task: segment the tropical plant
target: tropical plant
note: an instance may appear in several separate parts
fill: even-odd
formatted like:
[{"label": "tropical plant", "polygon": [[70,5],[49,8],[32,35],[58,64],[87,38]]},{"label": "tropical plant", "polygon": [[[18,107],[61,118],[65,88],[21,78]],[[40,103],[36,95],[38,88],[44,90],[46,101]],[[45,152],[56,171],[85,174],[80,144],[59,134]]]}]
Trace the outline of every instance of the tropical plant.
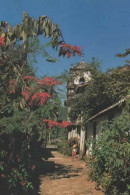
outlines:
[{"label": "tropical plant", "polygon": [[[92,149],[88,162],[90,167],[90,173],[89,175],[90,179],[97,182],[97,186],[101,185],[105,193],[105,194],[112,195],[124,195],[129,194],[130,190],[130,174],[129,176],[130,168],[130,138],[129,134],[130,128],[129,130],[130,126],[129,120],[130,121],[129,113],[124,112],[124,114],[110,123],[106,123],[102,125],[102,129],[101,127],[97,140],[96,138],[96,144]],[[91,144],[95,143],[95,139]]]},{"label": "tropical plant", "polygon": [[[48,120],[52,123],[51,119],[58,120],[60,105],[57,100],[58,98],[55,88],[55,86],[62,83],[53,78],[47,77],[37,78],[34,70],[28,65],[28,52],[31,52],[29,39],[37,36],[43,34],[48,38],[51,38],[51,46],[56,49],[64,42],[63,37],[58,25],[53,24],[47,16],[42,16],[35,20],[30,17],[24,12],[22,24],[12,27],[5,22],[1,22],[0,31],[0,64],[1,68],[0,73],[1,74],[0,83],[1,100],[0,107],[0,178],[1,184],[5,187],[1,193],[8,194],[14,193],[18,194],[23,193],[34,188],[33,184],[33,180],[35,172],[38,168],[44,146],[46,143],[46,133],[48,132],[48,128],[46,124],[41,122],[44,119]],[[62,122],[62,126],[66,127],[70,123]],[[37,51],[37,46],[33,51]],[[79,51],[77,52],[79,56]]]}]

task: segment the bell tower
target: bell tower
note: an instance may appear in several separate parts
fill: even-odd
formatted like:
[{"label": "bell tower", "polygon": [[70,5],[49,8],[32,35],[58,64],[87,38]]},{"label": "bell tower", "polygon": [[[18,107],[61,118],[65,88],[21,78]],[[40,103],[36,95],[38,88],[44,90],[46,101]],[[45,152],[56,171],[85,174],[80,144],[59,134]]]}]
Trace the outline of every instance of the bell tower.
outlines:
[{"label": "bell tower", "polygon": [[[67,84],[67,102],[66,100],[65,105],[67,108],[67,112],[69,113],[74,100],[76,98],[81,96],[86,86],[91,79],[91,71],[90,67],[86,62],[85,64],[84,59],[82,59],[82,61],[75,66],[71,65],[70,72],[70,80]],[[68,128],[68,140],[71,138],[78,138],[80,141],[80,154],[83,154],[84,152],[85,133],[85,130],[82,125],[82,117],[79,115],[75,121],[75,126],[69,127]],[[68,115],[68,120],[70,120],[69,117]],[[81,111],[82,113],[82,110]]]},{"label": "bell tower", "polygon": [[70,75],[71,79],[67,84],[67,101],[68,101],[75,98],[76,97],[80,95],[81,95],[84,90],[85,87],[90,80],[91,78],[91,72],[90,68],[84,61],[84,59],[82,59],[81,63],[79,63],[75,66],[71,65],[70,71]]}]

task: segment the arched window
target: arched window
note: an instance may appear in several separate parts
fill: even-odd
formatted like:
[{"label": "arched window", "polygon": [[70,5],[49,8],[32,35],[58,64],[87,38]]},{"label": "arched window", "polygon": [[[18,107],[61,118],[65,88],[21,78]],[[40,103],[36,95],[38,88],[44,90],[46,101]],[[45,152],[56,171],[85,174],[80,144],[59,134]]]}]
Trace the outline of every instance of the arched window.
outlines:
[{"label": "arched window", "polygon": [[80,84],[84,84],[85,83],[85,79],[84,78],[80,78],[79,83]]}]

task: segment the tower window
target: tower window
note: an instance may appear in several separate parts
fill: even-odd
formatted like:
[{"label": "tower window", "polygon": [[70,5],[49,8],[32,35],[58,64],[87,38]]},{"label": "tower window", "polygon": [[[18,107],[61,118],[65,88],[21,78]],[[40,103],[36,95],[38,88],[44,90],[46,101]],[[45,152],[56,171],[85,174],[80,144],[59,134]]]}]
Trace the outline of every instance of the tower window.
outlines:
[{"label": "tower window", "polygon": [[79,83],[80,84],[84,84],[85,83],[85,79],[84,78],[80,78]]}]

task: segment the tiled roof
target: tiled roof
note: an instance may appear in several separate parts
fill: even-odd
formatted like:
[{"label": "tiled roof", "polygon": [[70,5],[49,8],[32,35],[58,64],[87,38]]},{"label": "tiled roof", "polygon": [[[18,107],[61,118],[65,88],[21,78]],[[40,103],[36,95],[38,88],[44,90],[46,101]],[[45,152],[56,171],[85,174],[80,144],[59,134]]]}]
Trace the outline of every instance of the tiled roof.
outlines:
[{"label": "tiled roof", "polygon": [[87,123],[92,120],[98,117],[106,112],[111,110],[120,105],[122,104],[120,103],[126,102],[129,98],[130,100],[130,95],[127,95],[126,97],[114,104],[101,111],[95,115],[90,118],[85,120],[84,122]]}]

